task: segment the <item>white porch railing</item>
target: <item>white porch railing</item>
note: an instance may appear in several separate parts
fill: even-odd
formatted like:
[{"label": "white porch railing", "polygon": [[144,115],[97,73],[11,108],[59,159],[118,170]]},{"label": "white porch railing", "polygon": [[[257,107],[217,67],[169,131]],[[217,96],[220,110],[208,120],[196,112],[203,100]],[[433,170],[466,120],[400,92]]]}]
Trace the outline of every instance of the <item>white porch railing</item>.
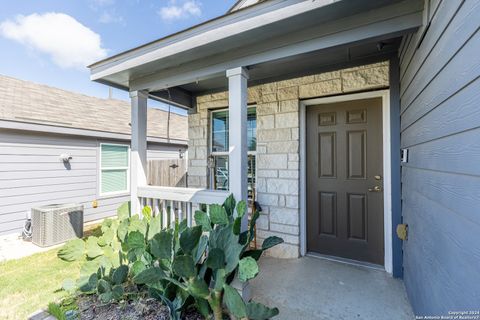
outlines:
[{"label": "white porch railing", "polygon": [[161,214],[162,228],[169,226],[175,221],[181,221],[186,218],[188,227],[193,225],[193,209],[194,205],[207,204],[223,204],[229,193],[224,191],[218,191],[202,189],[173,187],[147,186],[142,186],[137,189],[137,194],[142,206],[151,206],[154,216]]}]

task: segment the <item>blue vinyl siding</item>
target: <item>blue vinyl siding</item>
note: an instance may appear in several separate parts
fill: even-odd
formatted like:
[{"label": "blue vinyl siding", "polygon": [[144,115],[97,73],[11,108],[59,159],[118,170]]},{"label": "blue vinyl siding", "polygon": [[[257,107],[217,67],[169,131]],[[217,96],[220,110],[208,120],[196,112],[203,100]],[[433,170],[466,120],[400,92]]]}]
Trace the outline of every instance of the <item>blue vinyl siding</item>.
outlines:
[{"label": "blue vinyl siding", "polygon": [[480,1],[443,0],[430,2],[430,8],[425,15],[425,26],[430,20],[430,27],[422,39],[423,28],[416,33],[404,38],[400,54],[401,142],[401,148],[409,148],[409,162],[402,165],[402,211],[404,223],[409,224],[409,239],[403,243],[404,280],[409,298],[417,315],[437,315],[460,310],[478,310],[480,305],[480,95]]}]

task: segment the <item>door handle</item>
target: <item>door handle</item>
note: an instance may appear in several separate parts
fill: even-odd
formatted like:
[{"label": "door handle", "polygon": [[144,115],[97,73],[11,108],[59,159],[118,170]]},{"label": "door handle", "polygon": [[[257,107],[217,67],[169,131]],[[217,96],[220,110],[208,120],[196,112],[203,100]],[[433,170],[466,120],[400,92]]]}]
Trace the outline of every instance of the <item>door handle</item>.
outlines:
[{"label": "door handle", "polygon": [[378,186],[374,186],[373,188],[369,188],[368,191],[371,192],[382,192],[382,187]]}]

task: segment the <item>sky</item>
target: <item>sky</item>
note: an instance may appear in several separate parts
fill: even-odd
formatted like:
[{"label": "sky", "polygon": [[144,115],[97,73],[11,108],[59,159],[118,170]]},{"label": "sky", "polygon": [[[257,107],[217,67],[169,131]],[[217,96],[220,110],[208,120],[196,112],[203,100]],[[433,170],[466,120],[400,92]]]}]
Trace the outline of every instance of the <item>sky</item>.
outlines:
[{"label": "sky", "polygon": [[[235,0],[55,0],[0,0],[0,74],[107,99],[109,90],[107,86],[90,81],[87,65],[99,60],[176,32],[223,14],[234,4]],[[128,99],[128,93],[114,89],[113,98]],[[155,103],[155,107],[165,108],[162,104]]]}]

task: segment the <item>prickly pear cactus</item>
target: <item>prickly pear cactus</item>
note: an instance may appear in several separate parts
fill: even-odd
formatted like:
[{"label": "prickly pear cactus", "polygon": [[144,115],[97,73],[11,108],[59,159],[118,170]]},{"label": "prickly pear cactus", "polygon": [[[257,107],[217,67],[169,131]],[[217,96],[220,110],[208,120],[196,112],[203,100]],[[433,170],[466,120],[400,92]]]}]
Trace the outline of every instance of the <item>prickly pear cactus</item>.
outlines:
[{"label": "prickly pear cactus", "polygon": [[97,294],[104,303],[113,300],[121,300],[124,295],[124,286],[129,277],[141,272],[152,265],[153,258],[148,249],[148,240],[160,231],[160,221],[152,216],[152,211],[150,207],[145,207],[142,212],[142,220],[137,215],[131,216],[130,209],[130,203],[125,203],[117,209],[117,220],[108,219],[104,220],[101,226],[102,235],[98,237],[92,236],[84,240],[80,239],[75,239],[68,242],[58,252],[58,257],[65,261],[82,261],[79,280],[65,279],[63,287],[70,292],[77,290],[89,294]]},{"label": "prickly pear cactus", "polygon": [[[241,222],[247,211],[246,203],[242,201],[237,204],[231,195],[225,202],[223,206],[215,205],[210,205],[208,211],[196,210],[194,217],[196,223],[195,227],[178,226],[177,230],[164,230],[152,238],[149,243],[150,251],[158,262],[159,270],[146,269],[133,279],[138,283],[143,283],[150,287],[154,297],[163,301],[168,306],[175,309],[171,310],[172,318],[189,304],[179,303],[185,300],[185,294],[189,295],[198,311],[208,318],[213,314],[214,319],[221,320],[225,311],[240,319],[268,319],[278,314],[278,308],[271,309],[261,304],[251,302],[246,304],[235,289],[231,288],[231,283],[235,277],[244,282],[254,278],[259,272],[257,261],[265,250],[283,242],[279,237],[271,237],[265,240],[261,249],[249,250],[249,244],[254,236],[254,230],[256,219],[260,216],[258,212],[253,215],[249,227],[246,231],[241,232]],[[150,284],[163,281],[176,290],[159,290]]]},{"label": "prickly pear cactus", "polygon": [[171,319],[180,319],[181,313],[187,308],[193,306],[206,318],[222,319],[225,313],[240,319],[262,320],[271,318],[278,314],[278,309],[270,308],[255,302],[245,303],[238,293],[231,285],[234,278],[244,282],[255,278],[260,271],[257,263],[264,251],[283,242],[281,238],[271,237],[264,240],[261,248],[252,250],[249,246],[254,237],[254,227],[260,213],[256,212],[252,215],[247,231],[241,229],[242,221],[247,213],[247,204],[242,201],[236,203],[234,198],[230,195],[222,206],[218,205],[200,206],[205,210],[199,210],[194,213],[195,226],[189,228],[186,221],[177,221],[169,228],[161,230],[161,216],[153,216],[150,206],[142,210],[142,217],[130,214],[130,204],[126,203],[117,210],[118,220],[106,220],[101,224],[102,235],[84,240],[77,239],[69,242],[59,251],[58,258],[67,261],[83,261],[79,279],[75,281],[68,279],[64,282],[64,289],[71,291],[77,289],[86,294],[97,294],[100,300],[106,303],[124,298],[127,285],[136,287],[139,292],[143,291],[160,300],[169,308]]}]

